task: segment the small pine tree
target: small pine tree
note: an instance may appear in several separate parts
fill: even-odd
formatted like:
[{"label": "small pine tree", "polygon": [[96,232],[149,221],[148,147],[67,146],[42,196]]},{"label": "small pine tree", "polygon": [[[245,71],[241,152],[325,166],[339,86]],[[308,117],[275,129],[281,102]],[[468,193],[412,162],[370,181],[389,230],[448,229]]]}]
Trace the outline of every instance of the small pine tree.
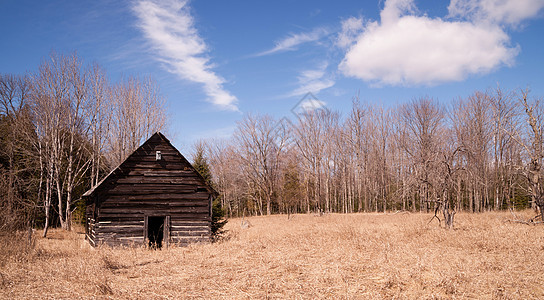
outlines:
[{"label": "small pine tree", "polygon": [[212,218],[211,225],[212,241],[216,241],[220,239],[225,232],[226,231],[222,229],[224,226],[229,221],[225,219],[224,220],[225,212],[221,205],[220,197],[216,198],[218,199],[214,199],[212,207]]},{"label": "small pine tree", "polygon": [[287,166],[286,170],[284,171],[283,178],[284,183],[283,184],[282,196],[288,215],[288,220],[290,217],[290,215],[297,206],[297,202],[302,198],[302,191],[297,168],[296,164],[292,161],[290,161]]},{"label": "small pine tree", "polygon": [[[225,213],[221,205],[220,196],[212,202],[212,216],[211,225],[212,241],[216,241],[220,239],[222,235],[225,231],[222,229],[229,220],[224,219]],[[207,160],[204,154],[204,149],[202,144],[196,144],[196,152],[194,156],[193,162],[193,166],[199,173],[203,177],[205,181],[209,186],[214,187],[211,174]]]}]

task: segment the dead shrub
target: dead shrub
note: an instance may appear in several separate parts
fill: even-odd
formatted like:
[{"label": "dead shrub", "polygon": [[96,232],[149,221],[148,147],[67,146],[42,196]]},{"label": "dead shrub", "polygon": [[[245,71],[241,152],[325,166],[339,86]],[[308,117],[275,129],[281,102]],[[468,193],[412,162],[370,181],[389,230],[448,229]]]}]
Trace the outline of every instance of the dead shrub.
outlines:
[{"label": "dead shrub", "polygon": [[29,234],[29,232],[19,231],[14,231],[10,232],[4,232],[0,233],[0,267],[4,266],[8,262],[12,260],[20,262],[27,261],[31,258],[34,253],[35,245],[35,237],[31,230]]},{"label": "dead shrub", "polygon": [[113,290],[109,284],[108,282],[108,278],[106,277],[105,276],[103,282],[97,283],[96,285],[100,294],[105,295],[114,295]]}]

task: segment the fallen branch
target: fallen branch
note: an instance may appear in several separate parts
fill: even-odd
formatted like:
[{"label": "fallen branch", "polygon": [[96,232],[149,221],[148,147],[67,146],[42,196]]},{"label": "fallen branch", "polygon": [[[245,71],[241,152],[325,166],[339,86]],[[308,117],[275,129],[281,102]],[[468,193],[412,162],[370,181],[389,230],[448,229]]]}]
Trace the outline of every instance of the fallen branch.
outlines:
[{"label": "fallen branch", "polygon": [[539,214],[532,218],[526,221],[520,218],[514,213],[512,209],[510,209],[510,213],[511,213],[514,219],[507,219],[506,222],[517,223],[528,225],[534,225],[532,226],[539,224],[544,224],[544,221],[535,221],[540,218],[543,215]]},{"label": "fallen branch", "polygon": [[544,223],[541,221],[537,221],[535,220],[540,219],[542,218],[542,214],[539,214],[529,220],[532,222],[540,223]]}]

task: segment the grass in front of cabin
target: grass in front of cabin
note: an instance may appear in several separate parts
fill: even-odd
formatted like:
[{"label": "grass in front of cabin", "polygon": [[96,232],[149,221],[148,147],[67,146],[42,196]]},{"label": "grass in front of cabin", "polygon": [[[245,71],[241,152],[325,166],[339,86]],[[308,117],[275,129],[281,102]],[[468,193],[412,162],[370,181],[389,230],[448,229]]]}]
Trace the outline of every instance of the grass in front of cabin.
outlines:
[{"label": "grass in front of cabin", "polygon": [[[245,218],[252,226],[242,229],[240,219],[231,219],[227,225],[228,238],[222,242],[153,251],[142,248],[105,248],[91,249],[79,233],[52,230],[47,239],[37,238],[33,248],[28,247],[23,235],[19,238],[25,242],[11,244],[9,253],[5,252],[8,236],[0,243],[0,298],[213,298],[353,298],[357,299],[382,298],[458,298],[531,299],[544,298],[544,227],[505,222],[512,216],[505,212],[456,215],[456,230],[446,230],[438,227],[436,220],[429,224],[430,214],[329,214],[319,217],[311,215],[296,215],[289,220],[285,215]],[[527,218],[533,213],[528,211],[520,214]]]}]

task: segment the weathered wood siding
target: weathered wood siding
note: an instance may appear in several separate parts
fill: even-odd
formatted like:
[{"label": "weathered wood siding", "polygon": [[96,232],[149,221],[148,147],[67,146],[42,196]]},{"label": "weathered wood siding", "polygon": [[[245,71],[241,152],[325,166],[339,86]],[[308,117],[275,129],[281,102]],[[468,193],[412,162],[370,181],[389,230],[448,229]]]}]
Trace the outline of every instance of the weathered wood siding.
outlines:
[{"label": "weathered wood siding", "polygon": [[[143,245],[147,238],[146,217],[153,216],[165,216],[164,240],[166,244],[178,244],[183,245],[194,242],[208,241],[210,237],[211,207],[212,192],[184,157],[160,134],[155,134],[122,163],[115,171],[106,178],[92,194],[87,203],[95,205],[87,215],[88,224],[87,235],[91,244],[126,245]],[[161,151],[162,160],[156,160],[156,151]]]}]

